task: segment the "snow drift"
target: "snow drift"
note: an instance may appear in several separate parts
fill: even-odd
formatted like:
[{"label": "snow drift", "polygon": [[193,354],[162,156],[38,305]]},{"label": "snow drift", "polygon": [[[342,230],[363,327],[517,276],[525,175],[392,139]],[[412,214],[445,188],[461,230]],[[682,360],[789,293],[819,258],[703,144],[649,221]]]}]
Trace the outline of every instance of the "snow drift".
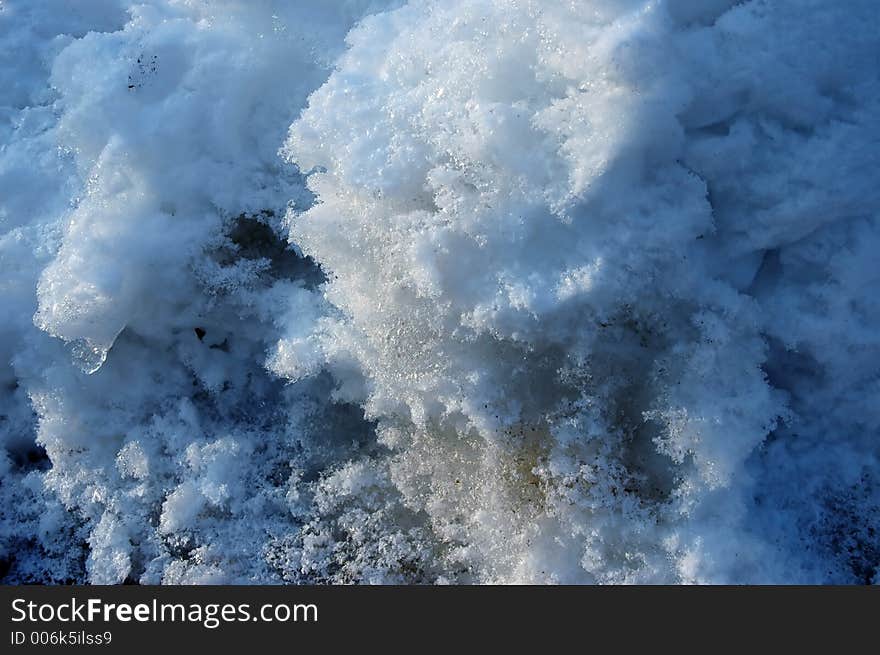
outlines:
[{"label": "snow drift", "polygon": [[880,35],[876,2],[681,0],[310,2],[191,0],[53,2],[0,3],[0,284],[2,376],[0,553],[8,581],[120,583],[253,582],[871,583],[880,575],[880,307],[874,291],[880,280]]}]

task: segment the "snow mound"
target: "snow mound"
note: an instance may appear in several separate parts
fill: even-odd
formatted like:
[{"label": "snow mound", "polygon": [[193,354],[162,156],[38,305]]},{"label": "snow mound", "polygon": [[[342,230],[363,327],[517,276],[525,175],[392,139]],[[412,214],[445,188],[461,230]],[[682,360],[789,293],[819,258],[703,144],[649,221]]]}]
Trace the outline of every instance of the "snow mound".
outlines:
[{"label": "snow mound", "polygon": [[880,42],[875,1],[761,0],[439,0],[323,2],[200,0],[13,2],[0,2],[0,301],[8,318],[0,327],[0,449],[0,558],[6,581],[186,583],[294,582],[871,583],[880,568],[880,303],[875,299],[880,245]]}]

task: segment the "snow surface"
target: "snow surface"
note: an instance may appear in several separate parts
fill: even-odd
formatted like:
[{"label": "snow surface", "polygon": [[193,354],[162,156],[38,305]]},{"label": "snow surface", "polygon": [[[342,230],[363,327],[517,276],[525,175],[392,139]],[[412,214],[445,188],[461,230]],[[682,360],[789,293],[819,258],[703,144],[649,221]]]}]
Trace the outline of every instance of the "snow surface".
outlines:
[{"label": "snow surface", "polygon": [[0,572],[6,582],[178,583],[319,582],[398,583],[867,583],[880,581],[880,24],[877,0],[352,0],[79,0],[0,0]]}]

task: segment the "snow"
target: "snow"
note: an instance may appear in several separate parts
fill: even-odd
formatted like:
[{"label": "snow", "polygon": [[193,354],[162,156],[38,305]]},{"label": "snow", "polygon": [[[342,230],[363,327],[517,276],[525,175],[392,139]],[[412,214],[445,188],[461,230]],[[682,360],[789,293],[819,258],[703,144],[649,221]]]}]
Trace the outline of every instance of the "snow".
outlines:
[{"label": "snow", "polygon": [[874,0],[711,0],[419,0],[399,1],[91,0],[79,2],[4,0],[0,5],[0,373],[0,556],[7,581],[122,583],[457,583],[862,583],[880,580],[880,304],[872,293],[880,281],[880,35]]}]

